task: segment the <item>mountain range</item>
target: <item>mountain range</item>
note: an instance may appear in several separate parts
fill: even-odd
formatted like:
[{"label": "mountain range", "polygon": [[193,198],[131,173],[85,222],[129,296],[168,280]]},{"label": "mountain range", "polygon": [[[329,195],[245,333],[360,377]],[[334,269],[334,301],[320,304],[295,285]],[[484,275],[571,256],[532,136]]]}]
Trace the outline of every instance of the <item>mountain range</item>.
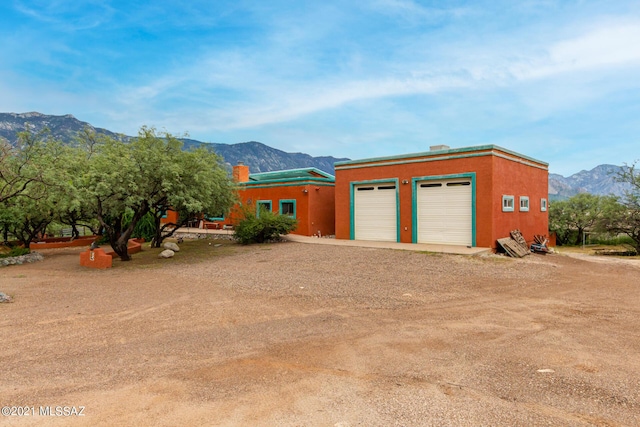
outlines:
[{"label": "mountain range", "polygon": [[[249,166],[252,173],[299,168],[313,167],[334,175],[334,162],[350,159],[327,156],[314,157],[304,153],[288,153],[268,146],[262,143],[254,141],[233,144],[211,143],[204,143],[200,141],[185,138],[181,138],[185,148],[197,147],[204,144],[210,147],[223,158],[228,169],[239,162]],[[72,142],[79,132],[88,127],[98,133],[104,134],[110,137],[128,141],[133,137],[120,134],[101,128],[97,128],[86,122],[80,121],[70,114],[59,116],[42,114],[37,112],[30,112],[26,113],[0,113],[0,138],[4,138],[11,144],[15,144],[18,138],[17,134],[29,128],[34,132],[39,132],[46,128],[50,131],[52,137],[65,142]]]},{"label": "mountain range", "polygon": [[[223,158],[228,168],[240,162],[249,166],[252,173],[298,168],[312,167],[334,174],[334,162],[350,159],[327,156],[315,157],[302,153],[288,153],[255,141],[232,144],[208,143],[190,139],[182,139],[186,148],[207,144]],[[0,113],[0,137],[15,145],[18,133],[28,128],[35,132],[48,128],[54,138],[70,143],[80,131],[87,127],[99,133],[122,140],[129,140],[133,137],[120,134],[101,128],[96,128],[90,124],[79,120],[70,114],[59,116],[43,114],[36,112],[26,113]],[[602,164],[588,171],[584,170],[567,177],[556,174],[549,174],[549,200],[561,200],[582,192],[603,195],[613,194],[620,197],[629,186],[616,181],[615,176],[622,170],[621,166]]]},{"label": "mountain range", "polygon": [[623,196],[625,191],[630,190],[630,184],[618,182],[615,178],[624,170],[625,166],[618,166],[606,164],[602,164],[588,171],[584,170],[567,177],[556,174],[549,174],[549,196],[550,200],[560,200],[568,198],[579,193],[589,193],[597,195],[610,195]]}]

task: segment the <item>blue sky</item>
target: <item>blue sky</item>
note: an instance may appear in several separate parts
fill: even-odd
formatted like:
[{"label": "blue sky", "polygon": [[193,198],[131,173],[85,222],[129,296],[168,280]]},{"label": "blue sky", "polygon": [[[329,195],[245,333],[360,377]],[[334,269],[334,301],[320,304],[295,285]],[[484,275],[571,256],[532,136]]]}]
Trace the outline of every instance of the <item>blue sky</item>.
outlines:
[{"label": "blue sky", "polygon": [[454,148],[493,143],[550,163],[551,172],[567,175],[604,163],[621,164],[640,160],[640,1],[555,1],[551,0],[433,1],[404,0],[340,1],[211,1],[7,0],[0,3],[0,111],[71,114],[98,127],[132,135],[144,124],[207,142],[232,143],[256,140],[281,150],[354,159],[426,151],[430,145],[445,144]]}]

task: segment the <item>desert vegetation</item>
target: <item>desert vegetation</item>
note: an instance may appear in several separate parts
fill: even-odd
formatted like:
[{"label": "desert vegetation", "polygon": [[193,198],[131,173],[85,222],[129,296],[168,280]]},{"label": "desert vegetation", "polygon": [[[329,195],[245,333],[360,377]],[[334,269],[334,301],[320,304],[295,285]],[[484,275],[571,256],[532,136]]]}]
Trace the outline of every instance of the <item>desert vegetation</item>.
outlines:
[{"label": "desert vegetation", "polygon": [[585,193],[579,194],[563,201],[557,201],[550,204],[549,209],[549,224],[550,230],[556,232],[558,244],[577,245],[582,244],[586,232],[592,234],[598,243],[625,244],[632,246],[636,253],[640,253],[640,177],[635,164],[630,167],[624,169],[616,176],[616,180],[629,184],[631,188],[626,191],[622,197],[596,195]]},{"label": "desert vegetation", "polygon": [[[102,235],[122,260],[130,260],[126,243],[136,232],[142,237],[151,238],[154,245],[159,246],[163,238],[199,215],[208,213],[228,211],[235,201],[234,186],[218,155],[203,147],[185,151],[180,140],[171,134],[143,126],[133,141],[127,142],[85,129],[72,144],[64,144],[52,138],[47,131],[37,133],[21,132],[16,145],[0,142],[0,225],[5,243],[14,238],[27,249],[33,240],[51,230],[65,226],[71,228],[73,237],[77,237],[82,226]],[[170,207],[179,213],[180,223],[162,225],[159,220]]]}]

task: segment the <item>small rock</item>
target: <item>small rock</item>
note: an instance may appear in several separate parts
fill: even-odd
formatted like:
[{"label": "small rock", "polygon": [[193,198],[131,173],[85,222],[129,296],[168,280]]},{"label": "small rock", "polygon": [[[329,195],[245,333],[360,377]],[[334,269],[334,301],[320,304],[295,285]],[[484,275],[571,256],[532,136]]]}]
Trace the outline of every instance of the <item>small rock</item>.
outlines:
[{"label": "small rock", "polygon": [[8,303],[13,302],[13,299],[8,295],[1,292],[0,293],[0,303]]},{"label": "small rock", "polygon": [[167,242],[163,244],[163,246],[164,248],[170,250],[174,252],[179,252],[180,250],[180,249],[176,243],[171,242]]},{"label": "small rock", "polygon": [[165,250],[161,252],[158,256],[160,258],[170,258],[174,256],[175,254],[174,250],[166,249]]},{"label": "small rock", "polygon": [[163,239],[163,243],[178,243],[178,238],[170,237],[166,237],[168,238]]},{"label": "small rock", "polygon": [[539,373],[552,373],[556,372],[552,369],[546,368],[544,369],[540,369],[536,371]]}]

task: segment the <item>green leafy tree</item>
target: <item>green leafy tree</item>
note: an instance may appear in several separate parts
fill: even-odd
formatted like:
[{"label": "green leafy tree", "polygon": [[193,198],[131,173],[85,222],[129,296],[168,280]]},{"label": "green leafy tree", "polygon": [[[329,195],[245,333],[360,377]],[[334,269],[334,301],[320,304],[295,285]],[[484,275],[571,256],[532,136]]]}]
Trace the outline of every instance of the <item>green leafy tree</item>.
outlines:
[{"label": "green leafy tree", "polygon": [[[45,179],[41,166],[44,164],[40,161],[45,154],[48,135],[47,131],[40,132],[36,134],[28,131],[18,133],[18,140],[15,146],[10,145],[6,140],[0,140],[0,207],[9,200],[20,195],[24,195],[29,186],[36,182],[41,182]],[[43,194],[32,191],[29,197],[39,197]]]},{"label": "green leafy tree", "polygon": [[615,197],[609,196],[602,196],[585,193],[581,193],[563,201],[557,201],[550,204],[549,209],[549,224],[550,230],[556,232],[558,243],[563,244],[571,244],[580,245],[584,231],[594,231],[600,226],[605,213],[610,211],[616,203]]},{"label": "green leafy tree", "polygon": [[4,241],[8,240],[8,233],[12,234],[28,248],[32,240],[44,232],[53,219],[57,211],[59,194],[64,194],[64,168],[67,149],[61,142],[50,139],[46,131],[35,134],[28,131],[20,133],[16,147],[10,148],[3,148],[2,170],[0,182],[2,195],[0,202],[0,223],[2,224]]},{"label": "green leafy tree", "polygon": [[90,207],[115,253],[125,262],[131,259],[127,249],[128,242],[139,220],[150,211],[151,202],[161,190],[161,181],[157,176],[164,158],[164,152],[171,149],[161,138],[157,138],[154,131],[143,128],[134,142],[129,144],[101,135],[84,134],[85,145],[88,170],[81,178],[78,187],[86,194],[85,199],[89,201]]},{"label": "green leafy tree", "polygon": [[[53,221],[54,217],[53,208],[50,199],[46,198],[38,198],[34,199],[27,197],[15,197],[11,202],[9,206],[5,209],[6,221],[5,225],[10,233],[18,239],[26,248],[30,248],[31,242],[35,240],[44,233],[48,225]],[[35,185],[30,190],[36,187]]]},{"label": "green leafy tree", "polygon": [[[181,227],[201,216],[222,212],[228,212],[237,199],[235,192],[234,185],[222,163],[222,159],[211,150],[202,147],[191,151],[180,151],[172,161],[176,176],[181,177],[172,183],[170,191],[165,192],[164,197],[160,197],[152,209],[155,221],[155,234],[152,244],[156,247],[160,247],[163,239],[172,235]],[[178,212],[178,219],[176,223],[161,223],[162,216],[169,208]]]},{"label": "green leafy tree", "polygon": [[98,234],[100,228],[91,204],[86,198],[86,192],[81,186],[83,177],[88,171],[87,157],[85,151],[77,146],[64,146],[61,151],[57,166],[57,184],[51,188],[55,202],[55,223],[70,226],[72,239],[80,236],[79,227],[83,226],[89,228],[93,234]]},{"label": "green leafy tree", "polygon": [[[222,168],[218,157],[207,156],[203,159],[198,158],[206,153],[200,152],[191,155],[182,151],[182,142],[167,132],[157,133],[154,128],[142,127],[134,140],[127,143],[103,136],[86,133],[82,135],[88,168],[79,185],[86,193],[85,198],[89,203],[116,254],[124,261],[131,260],[126,246],[140,220],[150,212],[155,213],[167,206],[184,206],[189,211],[202,211],[213,204],[218,203],[224,206],[232,200],[231,183],[227,175],[219,172]],[[217,173],[209,173],[212,169]]]},{"label": "green leafy tree", "polygon": [[624,196],[620,199],[620,203],[610,206],[607,210],[606,214],[601,222],[601,227],[612,233],[619,234],[625,234],[631,238],[634,243],[634,247],[637,253],[640,253],[640,173],[636,169],[636,163],[631,166],[623,169],[616,177],[617,181],[629,184],[629,190],[625,191]]}]

